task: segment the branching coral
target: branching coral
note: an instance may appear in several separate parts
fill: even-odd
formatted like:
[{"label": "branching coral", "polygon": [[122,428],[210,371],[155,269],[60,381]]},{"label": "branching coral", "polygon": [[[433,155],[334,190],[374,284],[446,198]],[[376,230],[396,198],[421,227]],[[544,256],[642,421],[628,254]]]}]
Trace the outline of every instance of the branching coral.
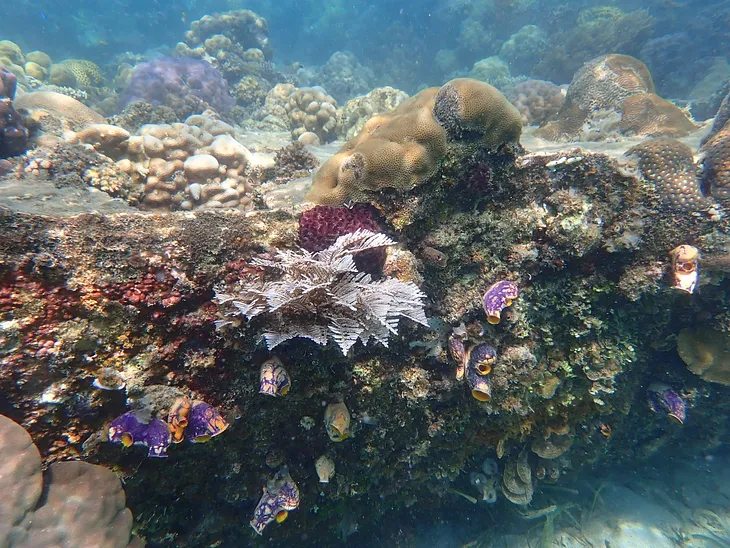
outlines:
[{"label": "branching coral", "polygon": [[[346,354],[358,340],[365,344],[374,339],[387,347],[390,334],[397,334],[400,319],[404,317],[428,326],[424,311],[424,295],[415,284],[390,278],[373,281],[370,275],[358,271],[353,257],[358,253],[394,244],[388,237],[365,230],[339,237],[329,248],[314,254],[304,251],[278,251],[274,259],[254,259],[252,266],[279,273],[280,277],[273,281],[264,281],[259,274],[241,280],[231,289],[220,288],[215,300],[227,309],[227,316],[244,316],[248,321],[262,315],[266,325],[264,336],[269,350],[290,338],[303,337],[325,346],[329,338]],[[230,324],[230,320],[218,322],[219,326]]]}]

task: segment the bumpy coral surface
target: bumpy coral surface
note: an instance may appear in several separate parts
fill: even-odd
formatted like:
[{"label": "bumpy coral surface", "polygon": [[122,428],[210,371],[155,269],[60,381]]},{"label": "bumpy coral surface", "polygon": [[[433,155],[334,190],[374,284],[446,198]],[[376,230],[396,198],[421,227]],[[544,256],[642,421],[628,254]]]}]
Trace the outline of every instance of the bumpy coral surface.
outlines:
[{"label": "bumpy coral surface", "polygon": [[132,77],[122,97],[121,104],[124,107],[135,101],[145,101],[154,105],[164,105],[173,109],[182,120],[192,114],[200,114],[209,106],[222,113],[230,109],[234,102],[229,92],[227,83],[216,69],[206,61],[182,58],[163,57],[135,67]]},{"label": "bumpy coral surface", "polygon": [[100,67],[94,63],[90,61],[82,59],[68,59],[59,63],[52,65],[50,69],[50,83],[60,86],[68,86],[74,88],[85,88],[102,86],[103,80],[103,76]]},{"label": "bumpy coral surface", "polygon": [[191,23],[190,29],[186,34],[186,42],[191,46],[197,46],[216,35],[221,35],[245,49],[256,48],[262,51],[267,59],[271,59],[272,53],[268,36],[268,26],[266,20],[250,10],[235,10],[205,16]]},{"label": "bumpy coral surface", "polygon": [[392,113],[379,115],[370,119],[356,137],[345,144],[341,151],[323,165],[315,176],[309,197],[315,202],[332,205],[340,205],[348,200],[368,201],[368,195],[388,188],[402,192],[410,190],[433,174],[444,155],[449,141],[475,142],[490,148],[518,141],[521,129],[521,119],[516,109],[492,86],[475,80],[457,79],[439,88],[430,88],[401,103]]},{"label": "bumpy coral surface", "polygon": [[408,93],[389,87],[375,88],[366,95],[349,100],[342,109],[340,128],[340,133],[348,140],[354,138],[362,129],[367,121],[375,115],[392,112],[404,101],[408,98]]},{"label": "bumpy coral surface", "polygon": [[335,139],[338,125],[337,102],[322,87],[302,88],[294,90],[289,96],[284,106],[291,124],[293,137],[298,138],[306,132],[314,133],[322,143],[328,142]]},{"label": "bumpy coral surface", "polygon": [[592,60],[575,73],[564,103],[557,116],[558,120],[540,129],[535,135],[554,141],[565,141],[585,139],[599,139],[617,133],[623,135],[683,137],[698,128],[679,108],[655,94],[654,85],[648,70],[641,61],[627,55],[609,54]]},{"label": "bumpy coral surface", "polygon": [[565,100],[565,92],[559,87],[551,82],[539,80],[527,80],[519,83],[509,90],[506,95],[510,101],[520,112],[524,125],[541,125],[554,119],[560,110]]}]

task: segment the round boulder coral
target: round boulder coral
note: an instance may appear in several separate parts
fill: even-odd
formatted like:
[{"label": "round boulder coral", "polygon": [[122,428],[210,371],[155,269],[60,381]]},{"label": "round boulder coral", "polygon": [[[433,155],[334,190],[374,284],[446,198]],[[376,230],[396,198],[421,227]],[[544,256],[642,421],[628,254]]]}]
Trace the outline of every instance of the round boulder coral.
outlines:
[{"label": "round boulder coral", "polygon": [[560,110],[565,99],[565,93],[563,89],[549,81],[537,80],[526,80],[514,86],[507,94],[508,100],[519,110],[524,124],[529,125],[540,125],[554,119]]},{"label": "round boulder coral", "polygon": [[622,135],[682,137],[698,128],[678,107],[656,95],[653,82],[646,65],[637,59],[626,55],[611,54],[599,57],[585,64],[574,76],[556,121],[545,126],[536,132],[536,136],[555,141],[565,141],[602,138],[613,133]]}]

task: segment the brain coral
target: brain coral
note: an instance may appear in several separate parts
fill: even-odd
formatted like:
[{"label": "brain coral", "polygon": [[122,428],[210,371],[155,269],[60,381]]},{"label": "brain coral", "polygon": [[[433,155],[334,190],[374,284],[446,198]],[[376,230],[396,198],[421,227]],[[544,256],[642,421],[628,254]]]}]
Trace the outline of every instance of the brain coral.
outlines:
[{"label": "brain coral", "polygon": [[221,35],[229,39],[244,49],[257,48],[261,50],[267,59],[272,59],[272,51],[269,44],[268,27],[266,20],[250,10],[235,10],[227,12],[207,15],[191,23],[190,30],[186,33],[185,40],[189,46],[198,46],[214,35]]},{"label": "brain coral", "polygon": [[630,135],[682,137],[698,128],[676,106],[656,95],[652,79],[646,66],[640,61],[627,55],[609,54],[595,59],[585,64],[574,76],[556,122],[550,123],[536,132],[536,136],[555,141],[578,140],[584,138],[587,130],[596,132],[599,138],[610,132]]},{"label": "brain coral", "polygon": [[173,109],[179,117],[183,119],[192,114],[202,113],[209,105],[220,112],[228,111],[233,105],[234,101],[229,92],[227,83],[218,70],[206,61],[184,58],[163,57],[152,61],[143,63],[134,68],[130,82],[122,96],[121,103],[123,107],[135,101],[143,100],[154,105],[164,105]]},{"label": "brain coral", "polygon": [[324,164],[314,177],[309,199],[320,204],[339,205],[349,200],[367,201],[367,193],[389,188],[401,191],[407,191],[425,180],[434,173],[446,152],[447,140],[463,140],[489,148],[518,141],[522,125],[519,113],[496,89],[485,83],[469,79],[456,79],[439,88],[426,89],[402,103],[391,113],[374,116],[364,126],[359,134],[345,144],[339,152]]}]

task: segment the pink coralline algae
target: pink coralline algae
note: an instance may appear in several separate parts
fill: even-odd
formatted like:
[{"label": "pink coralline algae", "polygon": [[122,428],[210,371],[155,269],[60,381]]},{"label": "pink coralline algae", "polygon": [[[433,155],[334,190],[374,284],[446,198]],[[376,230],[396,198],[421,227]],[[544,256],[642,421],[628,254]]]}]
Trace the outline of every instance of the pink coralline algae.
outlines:
[{"label": "pink coralline algae", "polygon": [[490,324],[495,325],[500,322],[502,309],[511,305],[513,300],[519,296],[519,289],[517,284],[511,281],[503,280],[493,284],[486,292],[483,299],[483,305],[484,309],[487,314],[487,319]]},{"label": "pink coralline algae", "polygon": [[171,436],[169,427],[164,421],[154,418],[145,423],[133,413],[129,412],[122,415],[114,420],[109,427],[109,438],[110,442],[122,443],[126,448],[134,444],[148,447],[148,457],[155,457],[162,458],[167,457],[167,450],[171,442]]},{"label": "pink coralline algae", "polygon": [[15,109],[13,105],[17,84],[17,77],[5,67],[0,64],[0,158],[21,154],[25,151],[29,135],[27,130],[23,125],[21,117]]},{"label": "pink coralline algae", "polygon": [[686,421],[686,404],[683,398],[677,392],[667,385],[660,383],[652,383],[649,387],[647,393],[649,406],[652,411],[659,413],[666,413],[668,418],[674,422],[681,425]]}]

